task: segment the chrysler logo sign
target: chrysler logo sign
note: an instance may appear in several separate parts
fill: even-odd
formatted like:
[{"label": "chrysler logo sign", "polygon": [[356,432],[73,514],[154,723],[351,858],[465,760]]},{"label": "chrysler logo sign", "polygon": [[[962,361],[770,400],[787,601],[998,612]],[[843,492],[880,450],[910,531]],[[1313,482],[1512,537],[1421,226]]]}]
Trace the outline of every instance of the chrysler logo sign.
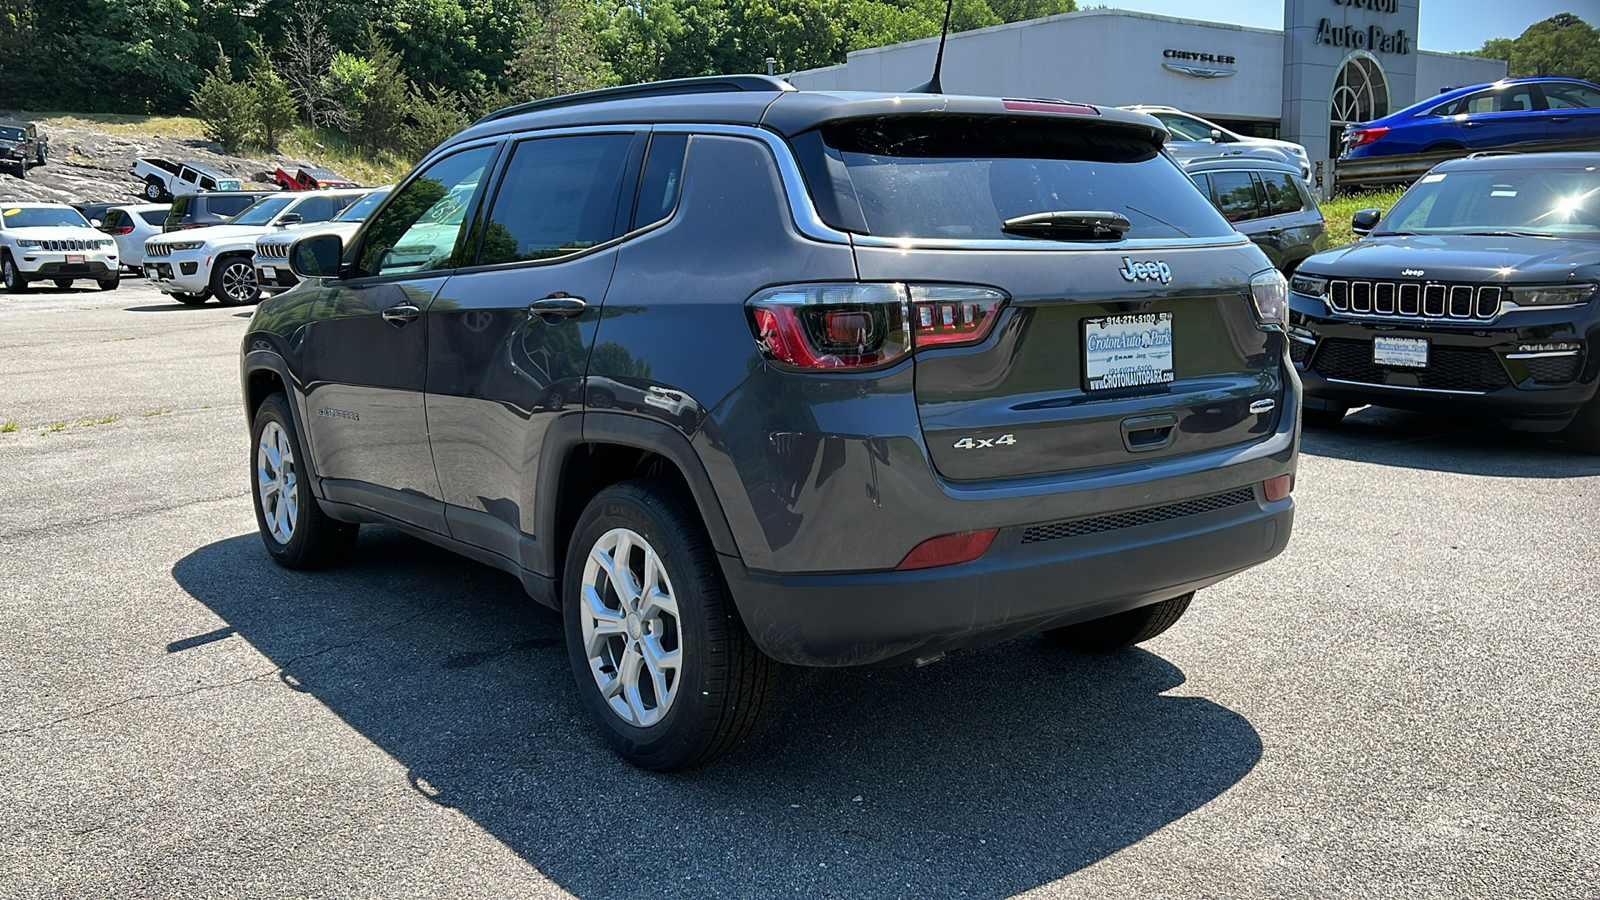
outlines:
[{"label": "chrysler logo sign", "polygon": [[1165,60],[1162,65],[1167,70],[1192,77],[1205,79],[1227,77],[1236,74],[1234,56],[1168,49],[1162,53]]}]

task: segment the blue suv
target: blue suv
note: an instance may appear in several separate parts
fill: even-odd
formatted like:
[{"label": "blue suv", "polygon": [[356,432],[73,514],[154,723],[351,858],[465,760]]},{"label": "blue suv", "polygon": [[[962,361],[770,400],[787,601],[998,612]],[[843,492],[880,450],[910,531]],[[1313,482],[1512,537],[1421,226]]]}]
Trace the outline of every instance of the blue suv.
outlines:
[{"label": "blue suv", "polygon": [[1600,140],[1600,85],[1572,79],[1550,78],[1507,79],[1442,93],[1380,119],[1347,128],[1343,136],[1343,160],[1447,150],[1478,150],[1540,144],[1572,145]]}]

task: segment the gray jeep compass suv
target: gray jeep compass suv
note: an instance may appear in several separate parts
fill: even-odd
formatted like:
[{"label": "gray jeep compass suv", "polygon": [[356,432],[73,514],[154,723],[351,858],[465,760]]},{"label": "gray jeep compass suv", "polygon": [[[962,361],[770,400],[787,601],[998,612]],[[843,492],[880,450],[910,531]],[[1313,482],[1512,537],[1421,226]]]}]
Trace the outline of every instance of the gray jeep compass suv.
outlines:
[{"label": "gray jeep compass suv", "polygon": [[829,666],[931,661],[948,652],[1039,631],[1068,648],[1108,650],[1153,637],[1178,619],[1196,590],[1279,554],[1290,536],[1300,394],[1282,328],[1287,285],[1260,250],[1234,231],[1161,148],[1167,132],[1144,115],[1069,103],[972,97],[801,92],[767,77],[741,76],[640,85],[539,101],[489,115],[427,156],[350,238],[306,236],[289,251],[300,285],[261,304],[243,342],[242,377],[252,436],[253,496],[268,553],[291,569],[329,562],[354,541],[359,523],[384,523],[514,574],[536,601],[562,610],[577,688],[607,741],[627,760],[657,770],[681,769],[724,753],[751,735],[775,687],[778,663]]}]

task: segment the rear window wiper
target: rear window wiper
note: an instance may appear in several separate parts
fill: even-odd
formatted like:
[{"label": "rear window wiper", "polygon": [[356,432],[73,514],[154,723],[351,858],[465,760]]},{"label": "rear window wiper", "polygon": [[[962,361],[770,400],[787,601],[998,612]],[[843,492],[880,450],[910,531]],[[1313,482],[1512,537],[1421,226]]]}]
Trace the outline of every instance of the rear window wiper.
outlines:
[{"label": "rear window wiper", "polygon": [[1023,233],[1039,233],[1060,236],[1064,233],[1074,233],[1080,237],[1096,240],[1121,240],[1131,227],[1131,221],[1126,217],[1113,211],[1049,211],[1010,218],[1004,221],[1002,230],[1006,232]]}]

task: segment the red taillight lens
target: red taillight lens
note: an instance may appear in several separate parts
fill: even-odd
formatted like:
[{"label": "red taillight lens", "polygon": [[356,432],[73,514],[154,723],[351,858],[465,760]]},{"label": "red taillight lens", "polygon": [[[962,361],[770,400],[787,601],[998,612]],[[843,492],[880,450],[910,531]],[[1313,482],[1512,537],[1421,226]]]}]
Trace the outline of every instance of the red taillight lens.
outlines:
[{"label": "red taillight lens", "polygon": [[980,342],[986,337],[1006,297],[998,291],[982,287],[885,283],[845,283],[789,286],[764,290],[747,302],[758,343],[770,359],[803,369],[865,368],[892,363],[921,348]]},{"label": "red taillight lens", "polygon": [[182,223],[179,227],[184,230],[207,227],[206,223],[191,222],[189,223]]},{"label": "red taillight lens", "polygon": [[131,224],[118,226],[112,229],[111,233],[115,235],[125,235],[133,232],[134,228]]},{"label": "red taillight lens", "polygon": [[945,535],[926,540],[912,549],[895,569],[900,570],[910,570],[942,566],[971,561],[978,558],[986,552],[997,533],[997,529],[986,530]]},{"label": "red taillight lens", "polygon": [[1349,140],[1349,147],[1356,147],[1371,143],[1381,138],[1390,129],[1386,127],[1375,127],[1354,130],[1351,134]]},{"label": "red taillight lens", "polygon": [[1268,502],[1274,502],[1285,499],[1290,495],[1293,486],[1292,475],[1285,474],[1263,481],[1262,485],[1265,498]]}]

